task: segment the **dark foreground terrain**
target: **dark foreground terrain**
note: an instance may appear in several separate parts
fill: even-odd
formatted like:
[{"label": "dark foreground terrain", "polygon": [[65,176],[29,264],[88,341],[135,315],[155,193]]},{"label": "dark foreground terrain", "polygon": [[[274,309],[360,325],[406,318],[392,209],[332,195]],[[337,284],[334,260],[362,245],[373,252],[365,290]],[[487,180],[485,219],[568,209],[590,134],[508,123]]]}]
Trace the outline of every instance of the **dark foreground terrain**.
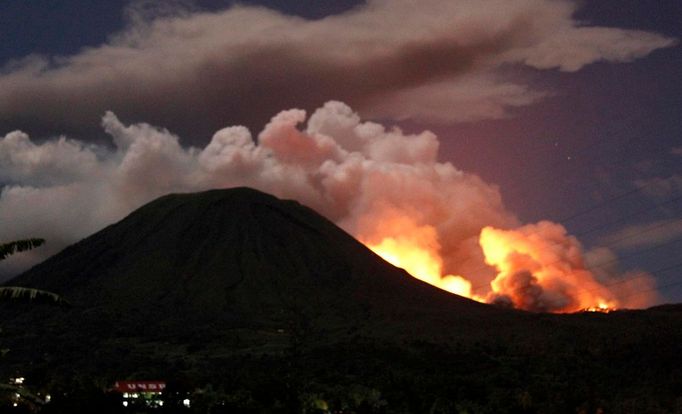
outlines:
[{"label": "dark foreground terrain", "polygon": [[[674,305],[643,310],[565,315],[532,314],[490,307],[440,291],[389,265],[337,227],[308,208],[249,189],[242,188],[163,197],[139,209],[125,219],[81,241],[7,284],[47,289],[65,296],[73,305],[68,308],[37,304],[3,304],[0,346],[9,350],[0,360],[1,378],[25,377],[17,408],[16,385],[2,388],[7,413],[31,409],[43,412],[94,413],[139,411],[221,413],[260,412],[435,413],[682,413],[682,306]],[[163,408],[123,408],[121,394],[113,392],[114,382],[124,380],[165,380]],[[42,404],[47,393],[52,397],[48,404]],[[181,402],[191,400],[189,409]]]}]

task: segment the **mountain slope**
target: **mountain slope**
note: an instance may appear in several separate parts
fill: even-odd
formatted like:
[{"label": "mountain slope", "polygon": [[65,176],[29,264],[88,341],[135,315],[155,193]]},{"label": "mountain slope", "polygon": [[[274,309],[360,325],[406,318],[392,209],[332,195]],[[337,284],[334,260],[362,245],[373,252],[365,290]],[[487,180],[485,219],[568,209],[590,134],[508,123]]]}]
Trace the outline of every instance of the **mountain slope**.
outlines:
[{"label": "mountain slope", "polygon": [[[310,396],[322,396],[339,411],[355,400],[359,412],[624,412],[673,412],[678,405],[682,373],[682,313],[678,306],[664,306],[644,311],[564,315],[536,314],[499,309],[441,291],[388,264],[329,221],[303,205],[244,188],[165,196],[140,208],[126,218],[73,245],[7,284],[47,289],[65,296],[74,306],[66,309],[30,304],[5,304],[0,310],[3,316],[0,346],[11,349],[0,365],[0,376],[26,376],[28,385],[62,395],[80,395],[74,390],[104,390],[119,379],[182,379],[190,390],[210,384],[221,393],[214,401],[230,402],[221,412],[302,412]],[[66,410],[61,412],[102,412],[98,401],[94,407]],[[371,409],[362,403],[364,397],[374,402]]]},{"label": "mountain slope", "polygon": [[247,187],[190,194],[167,195],[144,206],[121,221],[85,239],[14,279],[9,283],[54,291],[68,298],[82,312],[100,315],[127,329],[181,333],[205,325],[219,325],[224,328],[304,329],[313,330],[365,325],[375,327],[390,319],[407,323],[420,315],[414,329],[430,329],[427,321],[476,318],[501,311],[433,288],[385,262],[335,225],[308,208],[294,201],[284,201]]}]

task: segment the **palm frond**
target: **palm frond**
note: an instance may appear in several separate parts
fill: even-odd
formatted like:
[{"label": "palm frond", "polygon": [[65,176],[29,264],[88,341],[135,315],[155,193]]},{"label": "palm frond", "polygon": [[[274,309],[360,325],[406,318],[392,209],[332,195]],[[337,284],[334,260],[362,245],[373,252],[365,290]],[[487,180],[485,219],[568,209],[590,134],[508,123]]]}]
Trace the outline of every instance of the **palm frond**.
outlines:
[{"label": "palm frond", "polygon": [[52,303],[65,306],[70,306],[70,303],[66,299],[55,293],[43,290],[31,288],[9,286],[0,287],[0,299],[5,299],[25,301],[42,300]]},{"label": "palm frond", "polygon": [[6,243],[0,244],[0,260],[4,260],[9,256],[15,253],[30,250],[39,246],[45,243],[45,240],[41,238],[31,238],[29,239],[19,240]]}]

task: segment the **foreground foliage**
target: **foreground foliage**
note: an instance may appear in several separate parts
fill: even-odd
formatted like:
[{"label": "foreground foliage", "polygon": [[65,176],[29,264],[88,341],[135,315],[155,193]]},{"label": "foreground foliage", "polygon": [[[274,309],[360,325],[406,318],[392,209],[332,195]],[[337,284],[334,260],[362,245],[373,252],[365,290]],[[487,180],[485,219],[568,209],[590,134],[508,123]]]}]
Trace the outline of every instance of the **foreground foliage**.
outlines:
[{"label": "foreground foliage", "polygon": [[[109,391],[116,380],[152,378],[168,380],[168,394],[192,395],[192,408],[185,408],[170,402],[163,409],[152,412],[217,413],[554,413],[563,414],[634,413],[682,413],[682,354],[680,350],[682,308],[673,307],[659,310],[624,312],[614,315],[571,315],[557,323],[545,320],[546,316],[536,315],[537,323],[551,325],[551,330],[528,331],[503,339],[492,334],[486,339],[471,341],[464,337],[442,342],[421,339],[396,341],[357,335],[337,343],[302,337],[281,352],[263,354],[258,346],[235,351],[232,344],[206,349],[204,340],[208,335],[198,336],[184,343],[170,343],[161,338],[152,343],[114,338],[93,348],[68,341],[58,345],[63,357],[75,360],[88,349],[98,356],[96,365],[74,365],[54,370],[50,359],[36,355],[26,373],[38,390],[52,393],[54,401],[43,408],[44,413],[71,412],[124,412],[120,398]],[[53,355],[48,345],[41,350]]]},{"label": "foreground foliage", "polygon": [[27,251],[40,246],[44,244],[46,240],[39,238],[32,238],[28,239],[20,240],[0,244],[0,260],[3,260],[15,253],[20,252]]},{"label": "foreground foliage", "polygon": [[[118,222],[70,247],[15,279],[14,284],[67,294],[77,307],[38,307],[30,303],[0,303],[4,329],[1,340],[13,349],[0,363],[0,379],[20,374],[34,393],[53,397],[42,411],[49,413],[122,412],[122,400],[110,391],[116,381],[166,380],[167,403],[160,412],[227,413],[582,413],[674,413],[681,410],[682,370],[682,306],[670,306],[641,311],[563,315],[535,314],[494,308],[440,291],[387,264],[333,224],[305,207],[246,189],[164,196]],[[192,396],[190,408],[179,407],[176,396]]]},{"label": "foreground foliage", "polygon": [[[57,294],[44,290],[32,288],[11,286],[0,286],[0,300],[14,300],[25,301],[42,300],[60,305],[69,305],[69,302]],[[29,238],[0,244],[0,261],[4,260],[13,254],[30,250],[45,244],[45,240],[41,238]]]}]

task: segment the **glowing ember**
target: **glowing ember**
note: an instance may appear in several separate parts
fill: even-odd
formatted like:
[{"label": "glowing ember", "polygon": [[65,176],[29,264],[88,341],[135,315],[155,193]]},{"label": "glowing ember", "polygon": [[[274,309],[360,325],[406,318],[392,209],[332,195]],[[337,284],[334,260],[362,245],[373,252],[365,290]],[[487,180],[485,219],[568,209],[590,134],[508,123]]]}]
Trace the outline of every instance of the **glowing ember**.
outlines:
[{"label": "glowing ember", "polygon": [[587,312],[594,312],[605,313],[609,313],[616,310],[615,308],[609,306],[608,304],[604,303],[599,303],[597,306],[593,307],[586,308],[582,311]]}]

